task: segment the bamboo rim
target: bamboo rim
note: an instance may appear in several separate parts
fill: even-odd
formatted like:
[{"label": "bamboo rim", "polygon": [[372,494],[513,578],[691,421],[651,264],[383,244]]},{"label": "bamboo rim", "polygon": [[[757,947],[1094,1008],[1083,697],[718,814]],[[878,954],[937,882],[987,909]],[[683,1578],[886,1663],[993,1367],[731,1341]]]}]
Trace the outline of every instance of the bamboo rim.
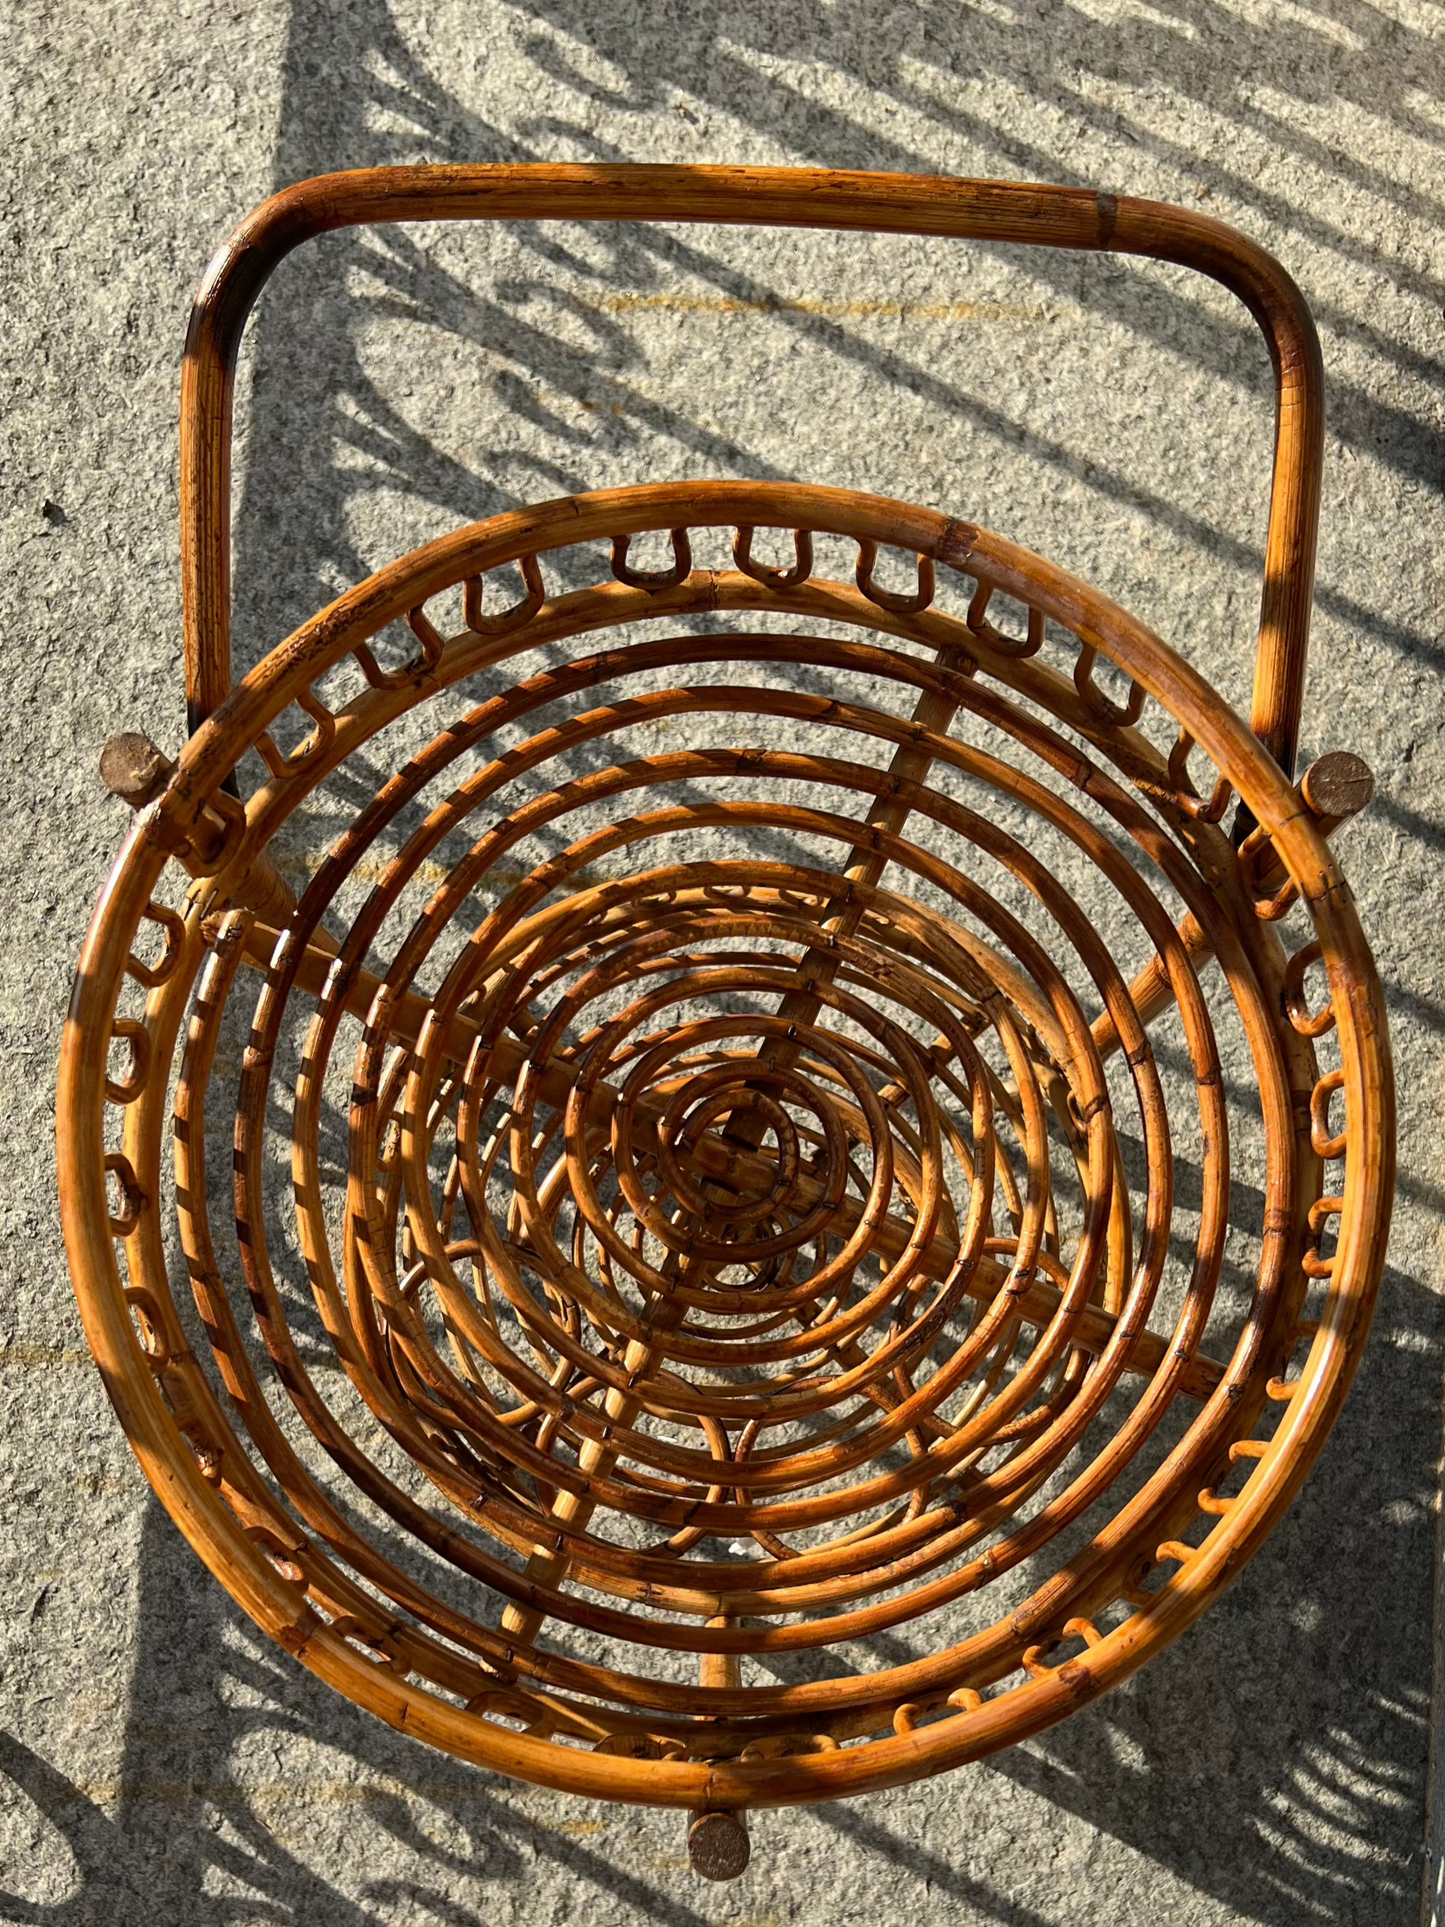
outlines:
[{"label": "bamboo rim", "polygon": [[[1017,1743],[1127,1678],[1217,1598],[1277,1521],[1324,1441],[1360,1356],[1382,1267],[1393,1175],[1393,1102],[1381,989],[1336,860],[1271,753],[1168,646],[1094,590],[976,525],[879,498],[783,485],[694,483],[597,493],[493,518],[418,550],[341,597],[263,660],[199,726],[162,796],[136,819],[85,940],[63,1046],[58,1120],[64,1231],[89,1342],[146,1474],[203,1560],[263,1629],[359,1704],[441,1748],[513,1776],[604,1798],[700,1808],[801,1803],[903,1783]],[[1113,957],[1007,810],[1019,809],[1107,882],[1168,966],[1190,1059],[1203,1162],[1194,1265],[1169,1332],[1153,1327],[1172,1224],[1176,1115]],[[348,1435],[295,1347],[266,1229],[266,1130],[285,1025],[310,1012],[290,1113],[297,1234],[328,1343],[424,1483],[406,1491]],[[1231,1162],[1214,1017],[1169,909],[1176,898],[1206,926],[1250,1054],[1264,1144],[1264,1215],[1251,1296],[1224,1359],[1202,1349],[1218,1297]],[[476,675],[528,657],[533,673],[443,726],[380,784],[276,928],[246,907],[248,879],[316,789]],[[782,1688],[741,1681],[738,1662],[912,1623],[1043,1555],[1070,1516],[1089,1520],[1089,1542],[992,1622],[900,1666]],[[206,1209],[205,1124],[224,1012],[262,966],[235,1118],[242,1291]],[[689,747],[595,767],[588,747],[649,723],[745,713],[793,731],[770,748]],[[320,1151],[327,1055],[359,1011],[342,1231],[335,1230]],[[461,1615],[364,1535],[375,1505],[506,1608]],[[458,783],[323,944],[321,922],[377,834],[457,765]],[[464,905],[527,836],[565,845],[505,889],[423,996],[418,973]],[[1143,1188],[1126,1175],[1100,1039],[1070,972],[1116,1028],[1148,1158]],[[449,865],[377,976],[364,963],[394,901],[478,812],[492,827]],[[784,827],[832,854],[830,863],[673,855],[656,844]],[[722,1557],[638,1551],[609,1518],[676,1535],[760,1534],[744,1585]],[[1199,797],[1234,791],[1287,879],[1264,890]],[[614,1229],[661,1185],[682,1228],[671,1272]],[[349,1513],[275,1416],[279,1400],[367,1502]],[[693,669],[778,670],[803,652],[828,689],[718,683]],[[986,858],[1050,920],[1054,950],[970,872]],[[742,1282],[698,1256],[740,1223],[766,1227]],[[646,1027],[705,996],[772,1001],[766,1013]],[[1128,1384],[1132,1403],[1083,1471],[1068,1471],[1079,1437]],[[555,652],[584,635],[702,617],[711,628]],[[839,1279],[832,1322],[799,1320],[809,1263]],[[635,1656],[606,1665],[556,1648],[566,1625]],[[530,719],[596,685],[617,694],[539,734]],[[269,771],[242,811],[222,786],[249,749]],[[516,790],[557,755],[582,759],[570,789]],[[372,646],[393,622],[409,623],[417,654],[389,669]],[[601,578],[563,591],[562,562],[606,542]],[[880,548],[911,559],[916,593],[877,586]],[[180,1237],[197,1310],[172,1296],[166,1240]],[[642,573],[629,544],[668,534],[673,567]],[[1077,1162],[1077,1198],[1046,1169],[1050,1130]],[[432,1292],[453,1343],[445,1362],[413,1302]],[[624,1003],[570,1045],[567,1022],[614,992]],[[247,1304],[270,1355],[263,1386],[239,1328]],[[537,984],[556,1006],[521,1033],[507,1026]],[[493,617],[491,582],[520,568],[523,600]],[[696,1656],[697,1685],[644,1664],[656,1652]],[[432,1176],[438,1139],[457,1146],[450,1204]],[[503,1338],[502,1299],[552,1371]],[[761,530],[780,532],[794,568],[755,560]],[[851,581],[814,561],[830,540],[855,554]],[[961,802],[954,778],[983,787],[1004,814]],[[148,918],[165,936],[157,963],[136,956]],[[1303,998],[1313,945],[1329,997]],[[460,592],[464,627],[444,633],[440,604]],[[487,1204],[500,1170],[513,1188],[507,1216]],[[694,561],[722,529],[731,565]],[[762,1047],[740,1060],[730,1022]],[[1152,1470],[1144,1447],[1179,1431]]]}]

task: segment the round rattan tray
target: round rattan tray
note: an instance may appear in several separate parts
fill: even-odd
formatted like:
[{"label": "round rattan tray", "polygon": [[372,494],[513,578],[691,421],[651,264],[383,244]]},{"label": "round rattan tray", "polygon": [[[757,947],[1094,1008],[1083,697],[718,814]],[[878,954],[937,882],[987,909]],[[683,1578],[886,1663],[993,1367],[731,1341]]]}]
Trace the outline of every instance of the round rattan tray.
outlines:
[{"label": "round rattan tray", "polygon": [[[1076,1711],[1164,1648],[1235,1578],[1291,1499],[1329,1430],[1359,1358],[1382,1265],[1393,1170],[1390,1068],[1379,984],[1326,834],[1369,795],[1356,758],[1328,756],[1293,783],[1318,494],[1320,373],[1308,316],[1282,269],[1225,228],[1180,211],[1063,190],[756,170],[505,168],[390,171],[305,184],[251,217],[202,288],[187,361],[184,461],[191,737],[175,766],[137,737],[110,746],[107,776],[138,808],[81,956],[62,1061],[59,1124],[65,1234],[89,1342],[145,1472],[204,1561],[260,1626],[338,1690],[420,1739],[505,1773],[586,1795],[690,1808],[699,1870],[736,1872],[746,1837],[712,1816],[887,1787],[981,1757]],[[1084,583],[966,520],[876,497],[797,485],[693,482],[615,490],[497,516],[416,551],[340,597],[230,688],[227,536],[231,369],[244,317],[274,260],[312,232],[365,219],[525,217],[798,222],[1125,249],[1190,262],[1238,290],[1272,341],[1282,401],[1254,717],[1248,725],[1165,643]],[[326,846],[291,891],[286,867],[321,824]]]}]

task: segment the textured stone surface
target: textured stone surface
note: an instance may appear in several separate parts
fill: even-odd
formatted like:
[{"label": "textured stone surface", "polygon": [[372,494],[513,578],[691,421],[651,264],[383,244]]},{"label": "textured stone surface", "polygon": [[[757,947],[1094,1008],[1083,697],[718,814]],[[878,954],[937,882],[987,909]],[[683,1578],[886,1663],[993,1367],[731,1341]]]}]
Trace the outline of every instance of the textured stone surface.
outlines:
[{"label": "textured stone surface", "polygon": [[[6,1611],[0,1637],[0,1919],[80,1927],[359,1927],[362,1922],[962,1922],[1412,1923],[1424,1883],[1440,1376],[1442,958],[1438,883],[1444,827],[1441,160],[1445,131],[1445,15],[1427,0],[1053,5],[637,0],[402,0],[158,8],[73,0],[14,10],[3,46],[9,162],[0,180],[6,289],[0,610],[6,712],[0,881],[9,938],[0,1001],[10,1145],[0,1197],[0,1546]],[[71,962],[125,816],[94,774],[100,742],[124,726],[178,748],[181,716],[175,493],[176,374],[189,294],[224,229],[272,187],[320,170],[385,161],[592,157],[811,163],[1059,179],[1202,205],[1256,234],[1296,272],[1320,320],[1331,381],[1331,434],[1306,751],[1346,746],[1371,760],[1380,794],[1342,847],[1389,990],[1401,1086],[1402,1194],[1375,1340],[1337,1434],[1295,1510],[1226,1601],[1128,1690],[1027,1749],[937,1783],[825,1810],[759,1817],[748,1875],[720,1890],[688,1873],[680,1818],[586,1807],[469,1772],[366,1721],[257,1639],[151,1501],[82,1351],[54,1207],[53,1070]],[[248,663],[345,582],[427,536],[516,501],[669,474],[784,475],[871,488],[972,515],[1087,575],[1156,626],[1237,699],[1246,692],[1268,448],[1266,363],[1242,314],[1182,273],[1107,261],[828,238],[702,233],[417,232],[329,240],[285,266],[255,325],[238,530],[239,654]]]}]

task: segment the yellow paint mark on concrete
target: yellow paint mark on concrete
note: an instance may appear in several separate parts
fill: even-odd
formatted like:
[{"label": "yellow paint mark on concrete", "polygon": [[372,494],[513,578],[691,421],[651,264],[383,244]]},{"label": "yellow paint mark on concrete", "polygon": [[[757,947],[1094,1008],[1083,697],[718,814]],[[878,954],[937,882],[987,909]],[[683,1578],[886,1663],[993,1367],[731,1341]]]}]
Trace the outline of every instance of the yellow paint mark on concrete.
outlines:
[{"label": "yellow paint mark on concrete", "polygon": [[913,301],[853,301],[741,299],[732,297],[672,294],[621,294],[601,298],[594,305],[607,312],[626,313],[641,311],[677,312],[690,315],[749,313],[805,315],[833,319],[970,320],[1046,320],[1049,312],[1045,306],[975,301],[936,303]]},{"label": "yellow paint mark on concrete", "polygon": [[[203,1800],[218,1804],[241,1799],[255,1808],[321,1806],[353,1808],[381,1799],[440,1801],[455,1795],[458,1784],[453,1780],[424,1778],[411,1785],[386,1776],[370,1782],[304,1776],[250,1779],[243,1773],[187,1782],[141,1777],[126,1779],[79,1776],[71,1783],[75,1796],[108,1805],[120,1797],[170,1806],[189,1806]],[[595,1819],[556,1819],[522,1808],[528,1822],[544,1832],[583,1838],[597,1837],[611,1831],[609,1822]],[[151,1739],[179,1735],[183,1729],[145,1728]]]},{"label": "yellow paint mark on concrete", "polygon": [[120,1779],[80,1777],[71,1782],[76,1795],[106,1805],[123,1795],[129,1800],[184,1807],[203,1801],[218,1803],[239,1799],[257,1806],[284,1804],[290,1806],[306,1802],[341,1807],[359,1806],[378,1798],[427,1797],[425,1793],[395,1781],[379,1781],[369,1785],[346,1781],[311,1780],[298,1775],[295,1779],[247,1780],[244,1776],[178,1781],[146,1778]]},{"label": "yellow paint mark on concrete", "polygon": [[0,1345],[0,1368],[8,1366],[42,1369],[90,1363],[90,1354],[82,1347],[62,1347],[29,1343],[11,1345]]}]

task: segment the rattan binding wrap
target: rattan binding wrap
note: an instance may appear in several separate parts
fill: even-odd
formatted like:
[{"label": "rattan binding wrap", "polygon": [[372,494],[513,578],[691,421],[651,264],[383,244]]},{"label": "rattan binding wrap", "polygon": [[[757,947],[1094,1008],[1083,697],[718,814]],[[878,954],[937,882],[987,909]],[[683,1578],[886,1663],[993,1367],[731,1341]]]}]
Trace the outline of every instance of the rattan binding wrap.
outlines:
[{"label": "rattan binding wrap", "polygon": [[[708,1810],[814,1801],[910,1781],[1010,1745],[1085,1705],[1173,1640],[1240,1570],[1287,1505],[1326,1437],[1360,1355],[1382,1266],[1393,1172],[1393,1108],[1381,989],[1325,833],[1353,807],[1293,785],[1319,486],[1319,356],[1298,292],[1269,257],[1202,216],[1065,190],[766,170],[483,168],[391,171],[308,183],[252,216],[202,288],[187,363],[183,464],[192,735],[173,773],[155,772],[85,942],[65,1041],[59,1120],[65,1232],[89,1341],[145,1471],[200,1555],[259,1625],[343,1693],[421,1739],[511,1775],[592,1796]],[[527,218],[771,221],[1116,248],[1190,262],[1240,291],[1272,342],[1282,405],[1252,728],[1155,635],[1085,584],[970,522],[880,498],[804,486],[699,481],[596,493],[492,518],[412,553],[341,597],[229,687],[230,377],[243,320],[274,260],[312,232],[366,219]],[[321,799],[346,816],[296,903],[270,853]],[[1261,1191],[1254,1232],[1230,1230],[1230,1183]]]}]

